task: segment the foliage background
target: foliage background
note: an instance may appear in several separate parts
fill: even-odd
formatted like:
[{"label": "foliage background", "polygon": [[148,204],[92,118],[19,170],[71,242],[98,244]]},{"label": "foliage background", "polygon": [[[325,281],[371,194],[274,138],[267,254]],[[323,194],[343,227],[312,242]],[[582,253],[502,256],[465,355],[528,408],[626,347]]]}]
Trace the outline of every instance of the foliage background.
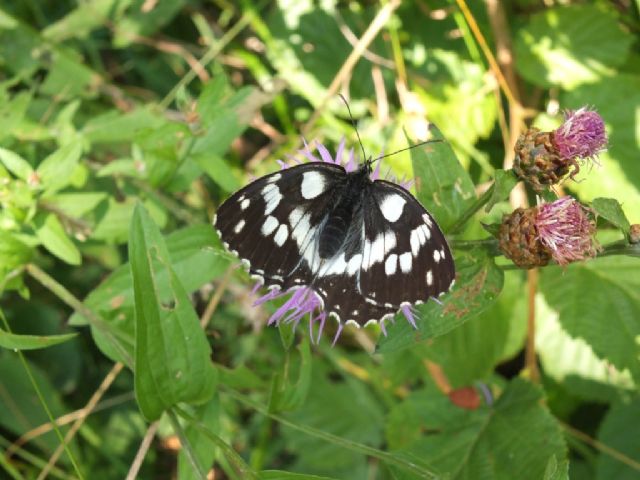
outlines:
[{"label": "foliage background", "polygon": [[[631,256],[611,255],[564,269],[549,266],[538,275],[514,269],[486,243],[468,242],[489,237],[479,223],[493,224],[513,208],[506,183],[488,213],[484,208],[451,237],[459,273],[458,286],[442,306],[428,304],[415,332],[400,319],[381,340],[378,329],[347,330],[334,349],[326,338],[310,347],[306,328],[263,328],[274,305],[254,309],[249,280],[223,251],[209,222],[218,204],[250,179],[277,169],[276,160],[300,147],[300,135],[335,146],[342,136],[357,144],[338,92],[347,95],[367,152],[394,151],[425,132],[427,119],[437,124],[447,142],[429,155],[417,150],[387,159],[395,174],[416,177],[419,197],[447,229],[511,162],[511,145],[526,123],[552,130],[561,121],[558,111],[591,104],[605,119],[611,145],[597,166],[559,188],[587,202],[604,196],[617,198],[630,222],[640,222],[640,75],[638,2],[630,1],[461,1],[369,2],[138,0],[0,2],[0,284],[3,325],[0,335],[0,465],[10,478],[197,478],[215,464],[213,478],[430,478],[446,474],[453,478],[632,479],[640,472],[640,341],[640,263]],[[598,210],[601,243],[624,241],[625,223]],[[377,33],[363,54],[355,45],[369,27]],[[536,201],[516,188],[512,201]]]}]

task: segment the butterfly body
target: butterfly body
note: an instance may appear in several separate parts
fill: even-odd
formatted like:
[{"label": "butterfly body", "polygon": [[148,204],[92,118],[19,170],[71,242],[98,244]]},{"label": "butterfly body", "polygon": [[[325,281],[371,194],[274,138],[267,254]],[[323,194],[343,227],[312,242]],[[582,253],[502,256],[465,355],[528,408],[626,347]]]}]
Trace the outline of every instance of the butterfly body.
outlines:
[{"label": "butterfly body", "polygon": [[452,286],[455,274],[452,256],[444,236],[431,216],[407,190],[392,182],[371,178],[371,162],[365,162],[351,172],[336,162],[318,161],[299,165],[259,178],[234,194],[219,207],[214,224],[225,246],[240,257],[250,273],[271,290],[283,291],[305,289],[317,297],[319,308],[342,323],[354,323],[361,326],[390,317],[402,309],[440,295]]}]

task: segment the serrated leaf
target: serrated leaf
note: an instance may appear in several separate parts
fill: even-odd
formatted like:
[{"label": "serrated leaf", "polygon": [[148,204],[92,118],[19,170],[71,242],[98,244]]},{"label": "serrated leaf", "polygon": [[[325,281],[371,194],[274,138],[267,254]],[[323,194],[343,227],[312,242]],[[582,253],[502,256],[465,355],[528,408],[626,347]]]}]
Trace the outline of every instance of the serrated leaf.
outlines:
[{"label": "serrated leaf", "polygon": [[81,262],[81,255],[78,249],[69,237],[55,214],[51,213],[39,213],[34,219],[35,234],[45,249],[63,261],[72,265],[79,265]]},{"label": "serrated leaf", "polygon": [[11,173],[17,177],[27,182],[33,179],[34,170],[28,162],[19,155],[11,151],[4,148],[0,148],[0,160]]},{"label": "serrated leaf", "polygon": [[518,478],[524,480],[539,480],[545,472],[549,458],[554,455],[562,462],[566,457],[566,447],[558,423],[542,404],[542,392],[540,388],[520,379],[515,379],[507,387],[494,405],[472,410],[463,409],[454,405],[447,396],[431,388],[413,393],[404,401],[392,409],[387,421],[387,439],[390,449],[420,460],[453,480],[470,478],[481,480],[513,478],[513,472],[518,472]]},{"label": "serrated leaf", "polygon": [[387,324],[388,336],[380,336],[377,351],[381,353],[386,353],[410,347],[416,343],[444,334],[478,315],[495,301],[502,289],[504,276],[502,270],[496,266],[494,260],[481,250],[465,252],[458,252],[455,257],[456,273],[456,282],[452,291],[440,298],[442,305],[432,301],[417,307],[418,315],[416,321],[418,328],[414,329],[401,315],[397,315],[397,320],[393,325]]},{"label": "serrated leaf", "polygon": [[597,214],[617,227],[627,236],[628,236],[630,228],[630,224],[624,213],[620,204],[617,200],[609,198],[597,198],[592,201],[591,206]]},{"label": "serrated leaf", "polygon": [[410,150],[417,191],[417,198],[434,217],[445,233],[474,201],[476,197],[473,183],[468,174],[459,163],[455,154],[440,132],[435,126],[430,126],[434,138],[442,141],[427,144],[424,148],[418,148]]},{"label": "serrated leaf", "polygon": [[635,427],[640,424],[640,399],[637,397],[628,402],[619,403],[612,406],[601,425],[598,434],[598,441],[633,460],[636,464],[632,465],[602,452],[598,457],[596,468],[596,480],[603,480],[615,479],[620,480],[636,480],[640,474],[640,438]]},{"label": "serrated leaf", "polygon": [[73,172],[77,166],[82,152],[82,145],[80,140],[61,147],[42,161],[36,171],[42,185],[46,192],[50,193],[63,188],[71,182]]},{"label": "serrated leaf", "polygon": [[69,340],[77,336],[75,333],[67,334],[45,336],[27,335],[22,335],[10,333],[0,328],[0,347],[15,350],[31,350],[44,348],[60,344]]},{"label": "serrated leaf", "polygon": [[547,9],[542,12],[531,16],[528,25],[520,29],[516,42],[516,65],[519,71],[526,79],[535,84],[546,87],[558,85],[570,90],[582,83],[592,83],[615,73],[614,67],[621,65],[627,57],[632,40],[631,35],[622,29],[618,22],[616,13],[602,5],[582,5]]},{"label": "serrated leaf", "polygon": [[561,462],[559,462],[556,456],[552,455],[548,462],[544,472],[543,480],[569,480],[569,461],[565,460]]},{"label": "serrated leaf", "polygon": [[607,360],[620,370],[629,369],[635,380],[640,379],[640,345],[636,340],[640,334],[640,259],[629,257],[606,257],[592,261],[572,264],[564,270],[554,267],[544,269],[540,279],[541,290],[550,306],[558,312],[561,325],[573,338],[582,338],[590,345],[597,356]]},{"label": "serrated leaf", "polygon": [[612,366],[610,362],[597,356],[589,344],[581,338],[572,338],[562,327],[558,319],[558,314],[551,309],[542,295],[538,295],[535,302],[536,314],[536,350],[538,354],[546,375],[561,384],[563,388],[575,396],[592,401],[605,403],[617,399],[625,392],[632,392],[636,388],[628,370],[621,372]]},{"label": "serrated leaf", "polygon": [[[204,403],[212,397],[215,383],[215,371],[210,361],[211,349],[199,324],[199,320],[192,307],[187,293],[172,269],[169,253],[158,229],[142,206],[137,204],[132,220],[129,247],[129,254],[135,302],[135,354],[134,377],[136,398],[141,411],[147,420],[156,420],[167,409],[179,402]],[[157,275],[160,270],[165,270],[169,278],[170,289],[169,296],[161,298],[157,284]]]},{"label": "serrated leaf", "polygon": [[507,171],[500,169],[495,171],[494,183],[492,186],[491,196],[488,201],[485,208],[485,212],[489,213],[495,205],[497,203],[508,198],[510,193],[518,182],[518,180],[512,171]]}]

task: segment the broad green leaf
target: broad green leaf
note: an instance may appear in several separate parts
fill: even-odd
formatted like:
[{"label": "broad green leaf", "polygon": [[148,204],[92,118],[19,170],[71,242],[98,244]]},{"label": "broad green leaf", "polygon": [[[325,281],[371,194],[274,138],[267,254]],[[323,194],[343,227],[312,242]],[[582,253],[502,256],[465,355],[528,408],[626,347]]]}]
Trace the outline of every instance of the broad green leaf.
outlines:
[{"label": "broad green leaf", "polygon": [[102,115],[93,118],[87,122],[82,130],[82,134],[93,143],[114,143],[134,141],[139,133],[144,130],[149,129],[159,128],[167,122],[162,116],[156,114],[151,107],[147,108],[139,108],[127,113],[121,113],[114,111],[109,111]]},{"label": "broad green leaf", "polygon": [[309,341],[305,340],[299,344],[300,357],[298,378],[295,383],[286,378],[285,375],[291,376],[290,369],[288,365],[285,373],[278,373],[273,384],[269,406],[270,411],[274,412],[289,411],[294,410],[303,405],[307,397],[310,387],[312,372],[312,362]]},{"label": "broad green leaf", "polygon": [[34,171],[30,164],[27,161],[17,154],[4,148],[0,148],[0,160],[9,171],[17,177],[29,183],[33,182],[34,178]]},{"label": "broad green leaf", "polygon": [[547,9],[530,17],[529,24],[520,30],[516,40],[516,65],[519,71],[526,79],[534,84],[546,87],[558,85],[570,90],[582,83],[592,83],[615,74],[615,68],[623,63],[627,57],[633,37],[619,25],[615,11],[601,4],[599,5],[585,5]]},{"label": "broad green leaf", "polygon": [[518,182],[518,180],[512,171],[506,171],[501,169],[495,170],[495,177],[490,198],[485,207],[485,212],[490,212],[495,205],[497,203],[508,198],[510,193]]},{"label": "broad green leaf", "polygon": [[591,206],[599,216],[605,219],[617,227],[627,236],[628,236],[630,228],[630,224],[624,213],[620,204],[617,200],[610,198],[597,198],[592,201]]},{"label": "broad green leaf", "polygon": [[126,7],[129,2],[121,2],[118,0],[92,0],[91,2],[85,3],[80,3],[72,10],[67,14],[58,20],[49,24],[42,32],[43,37],[54,42],[61,42],[73,38],[83,39],[91,32],[96,29],[104,26],[108,21],[114,21],[118,14]]},{"label": "broad green leaf", "polygon": [[608,361],[619,370],[629,370],[637,382],[640,378],[640,345],[637,341],[640,331],[640,259],[628,257],[606,257],[588,262],[572,264],[564,270],[555,267],[545,268],[541,276],[541,290],[550,306],[558,312],[560,323],[565,331],[574,338],[582,338],[589,344],[597,356]]},{"label": "broad green leaf", "polygon": [[601,425],[598,434],[598,440],[608,447],[626,456],[634,461],[636,465],[630,465],[603,452],[598,457],[596,471],[596,480],[603,480],[613,479],[620,480],[636,480],[640,474],[640,438],[636,428],[640,423],[640,398],[636,397],[630,401],[621,402],[612,406]]},{"label": "broad green leaf", "polygon": [[[363,383],[347,378],[342,382],[336,383],[327,378],[330,373],[325,364],[314,363],[309,393],[306,400],[298,410],[287,414],[287,418],[296,423],[313,427],[349,440],[378,447],[382,442],[383,414],[382,408],[373,394]],[[343,447],[282,426],[281,433],[287,450],[296,456],[295,463],[287,470],[307,472],[319,475],[334,476],[338,478],[363,478],[367,470],[366,457],[354,454]]]},{"label": "broad green leaf", "polygon": [[550,457],[554,455],[560,462],[566,458],[566,447],[558,423],[543,405],[541,389],[521,379],[516,379],[509,383],[495,404],[474,410],[463,409],[453,404],[448,397],[431,387],[413,393],[405,400],[393,408],[387,418],[387,441],[391,450],[399,452],[406,456],[420,460],[453,480],[460,479],[488,480],[513,478],[513,472],[518,472],[517,477],[522,480],[538,480],[543,477]]},{"label": "broad green leaf", "polygon": [[443,305],[431,301],[417,307],[418,315],[416,321],[418,328],[414,330],[401,314],[396,316],[396,322],[392,325],[387,322],[388,337],[380,336],[377,351],[381,353],[385,353],[410,347],[417,342],[423,341],[446,333],[478,315],[494,302],[503,288],[503,271],[495,265],[493,258],[489,256],[482,250],[459,252],[455,258],[456,272],[456,282],[451,292],[439,298]]},{"label": "broad green leaf", "polygon": [[115,33],[114,40],[115,47],[122,48],[127,47],[133,40],[136,36],[151,36],[160,28],[167,23],[180,12],[187,2],[186,0],[176,0],[171,2],[161,2],[157,4],[152,8],[147,10],[141,7],[139,2],[129,2],[129,8],[126,13],[114,26]]},{"label": "broad green leaf", "polygon": [[517,354],[523,346],[525,337],[527,312],[525,291],[522,272],[518,271],[506,272],[503,290],[494,303],[481,312],[471,321],[467,322],[444,335],[434,338],[427,351],[428,357],[441,366],[453,388],[471,385],[477,380],[489,378],[497,364]]},{"label": "broad green leaf", "polygon": [[598,357],[590,346],[581,338],[572,338],[562,327],[558,319],[558,314],[550,309],[543,296],[539,294],[536,299],[536,350],[538,354],[546,375],[559,383],[569,392],[577,397],[599,402],[608,402],[619,398],[622,393],[634,391],[635,387],[629,371],[620,372],[605,359]]},{"label": "broad green leaf", "polygon": [[35,233],[45,249],[60,259],[69,264],[78,266],[81,262],[81,256],[78,249],[69,237],[55,214],[51,213],[39,213],[34,219]]},{"label": "broad green leaf", "polygon": [[27,245],[13,236],[10,232],[3,232],[0,235],[0,272],[7,272],[28,262],[32,254],[32,249]]},{"label": "broad green leaf", "polygon": [[82,192],[64,193],[60,193],[47,197],[46,204],[51,205],[58,209],[68,216],[79,218],[90,212],[94,211],[100,203],[108,198],[108,193],[97,191],[93,192],[87,191]]},{"label": "broad green leaf", "polygon": [[451,147],[436,128],[432,127],[433,138],[441,141],[428,144],[424,148],[410,149],[418,199],[429,211],[445,232],[475,200],[475,193],[473,184],[468,174],[459,163]]},{"label": "broad green leaf", "polygon": [[73,172],[77,166],[82,152],[82,146],[79,140],[61,147],[42,161],[38,167],[36,172],[45,191],[50,193],[63,188],[70,183]]},{"label": "broad green leaf", "polygon": [[[206,468],[213,464],[216,454],[217,448],[208,437],[193,425],[188,425],[185,432],[188,440],[193,449],[200,464]],[[195,407],[194,417],[213,432],[220,432],[221,428],[220,422],[221,410],[220,399],[216,393],[207,403]],[[181,449],[178,458],[178,480],[201,480],[196,474],[183,449]]]},{"label": "broad green leaf", "polygon": [[[131,227],[129,246],[135,305],[135,363],[134,374],[136,398],[141,411],[148,420],[158,419],[163,411],[179,402],[202,403],[210,399],[213,394],[215,374],[210,358],[211,350],[191,304],[188,295],[172,268],[169,253],[157,227],[142,206],[138,204],[135,209]],[[161,298],[157,283],[158,272],[164,270],[169,278],[170,291],[168,296]]]},{"label": "broad green leaf", "polygon": [[232,192],[236,190],[240,187],[240,183],[225,160],[220,156],[208,154],[202,154],[193,156],[193,159],[198,166],[217,184],[226,192]]},{"label": "broad green leaf", "polygon": [[557,458],[554,454],[549,460],[546,468],[544,474],[543,480],[569,480],[569,461],[565,460],[561,462],[558,462]]},{"label": "broad green leaf", "polygon": [[22,120],[32,99],[32,92],[21,92],[16,95],[9,101],[0,106],[0,139],[11,134],[13,130]]},{"label": "broad green leaf", "polygon": [[67,334],[46,336],[24,335],[10,333],[0,328],[0,347],[16,350],[31,350],[44,348],[62,343],[74,338],[78,334]]},{"label": "broad green leaf", "polygon": [[268,470],[263,471],[259,472],[259,476],[260,480],[335,480],[335,477],[320,476],[307,474],[284,472],[286,471]]}]

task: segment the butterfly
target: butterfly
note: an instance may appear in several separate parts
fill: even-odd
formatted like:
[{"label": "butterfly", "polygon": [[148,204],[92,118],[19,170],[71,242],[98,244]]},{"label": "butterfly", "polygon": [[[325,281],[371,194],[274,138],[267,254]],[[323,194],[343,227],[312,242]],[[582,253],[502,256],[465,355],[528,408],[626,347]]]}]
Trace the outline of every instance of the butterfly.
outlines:
[{"label": "butterfly", "polygon": [[326,148],[319,143],[320,160],[307,147],[302,152],[310,161],[258,178],[229,197],[219,208],[213,222],[225,248],[239,257],[249,273],[271,292],[262,298],[268,299],[291,292],[292,298],[273,315],[272,321],[281,319],[288,308],[291,312],[288,319],[298,320],[305,314],[317,310],[323,327],[326,316],[338,319],[339,333],[346,324],[365,325],[378,321],[386,335],[383,321],[402,311],[415,327],[410,308],[447,292],[454,285],[455,267],[451,252],[441,230],[432,216],[406,188],[394,182],[378,178],[379,164],[374,172],[372,157],[356,166],[352,149],[349,162],[344,166],[341,161],[344,143],[340,143],[335,160]]}]

